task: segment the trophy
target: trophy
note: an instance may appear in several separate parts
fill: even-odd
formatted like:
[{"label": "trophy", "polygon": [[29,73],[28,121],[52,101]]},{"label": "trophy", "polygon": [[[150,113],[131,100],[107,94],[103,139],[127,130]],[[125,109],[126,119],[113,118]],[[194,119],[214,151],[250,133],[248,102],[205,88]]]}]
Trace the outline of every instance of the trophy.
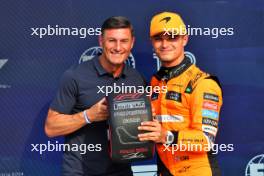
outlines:
[{"label": "trophy", "polygon": [[138,93],[116,94],[112,93],[107,97],[109,108],[110,116],[109,121],[110,151],[110,155],[113,161],[120,162],[127,162],[138,161],[152,158],[154,153],[154,143],[150,141],[139,141],[138,136],[139,133],[143,133],[145,131],[139,131],[138,128],[143,121],[152,121],[152,115],[151,104],[149,99],[145,93]]}]

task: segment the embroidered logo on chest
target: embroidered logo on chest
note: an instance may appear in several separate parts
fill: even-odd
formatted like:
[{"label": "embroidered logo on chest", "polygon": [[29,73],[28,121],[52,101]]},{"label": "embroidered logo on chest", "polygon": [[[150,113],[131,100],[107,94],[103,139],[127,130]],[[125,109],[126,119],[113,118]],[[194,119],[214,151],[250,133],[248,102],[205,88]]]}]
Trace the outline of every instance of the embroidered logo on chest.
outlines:
[{"label": "embroidered logo on chest", "polygon": [[173,101],[181,102],[182,101],[181,98],[181,93],[173,91],[168,91],[166,94],[166,99],[169,100],[175,100]]}]

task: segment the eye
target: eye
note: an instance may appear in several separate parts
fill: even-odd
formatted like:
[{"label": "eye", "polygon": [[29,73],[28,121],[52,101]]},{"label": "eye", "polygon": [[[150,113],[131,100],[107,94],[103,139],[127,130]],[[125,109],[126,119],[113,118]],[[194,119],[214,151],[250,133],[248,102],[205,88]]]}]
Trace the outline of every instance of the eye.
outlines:
[{"label": "eye", "polygon": [[154,41],[161,41],[163,39],[159,36],[156,36],[152,38]]},{"label": "eye", "polygon": [[115,42],[115,39],[110,39],[112,38],[108,39],[109,42]]},{"label": "eye", "polygon": [[128,39],[124,39],[120,41],[123,43],[128,43],[130,41]]},{"label": "eye", "polygon": [[170,35],[168,38],[169,41],[175,41],[179,39],[179,35]]}]

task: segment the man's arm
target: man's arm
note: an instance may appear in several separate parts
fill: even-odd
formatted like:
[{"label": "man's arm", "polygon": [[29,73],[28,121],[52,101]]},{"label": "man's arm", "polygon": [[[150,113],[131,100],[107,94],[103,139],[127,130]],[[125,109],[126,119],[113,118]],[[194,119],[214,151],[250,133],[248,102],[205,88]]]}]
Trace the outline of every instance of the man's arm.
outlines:
[{"label": "man's arm", "polygon": [[86,122],[83,116],[83,114],[82,112],[78,113],[72,115],[62,114],[51,109],[49,109],[47,117],[45,124],[45,132],[48,137],[53,137],[65,135],[69,134],[77,130],[86,125]]},{"label": "man's arm", "polygon": [[[215,141],[216,136],[218,131],[218,126],[220,110],[222,105],[222,91],[220,87],[217,82],[211,79],[204,79],[200,82],[199,82],[191,96],[190,106],[191,110],[191,121],[190,128],[178,131],[178,134],[176,143],[187,144],[193,144],[193,146],[197,145],[203,145],[202,151],[208,150],[208,146],[211,148]],[[199,150],[192,152],[201,152]]]},{"label": "man's arm", "polygon": [[66,135],[71,133],[81,128],[87,124],[86,119],[85,121],[84,113],[86,113],[91,123],[93,122],[106,120],[108,116],[108,112],[107,108],[106,99],[104,98],[98,102],[90,108],[85,111],[78,113],[70,115],[57,112],[51,109],[49,109],[47,117],[45,124],[45,132],[48,137],[53,137]]}]

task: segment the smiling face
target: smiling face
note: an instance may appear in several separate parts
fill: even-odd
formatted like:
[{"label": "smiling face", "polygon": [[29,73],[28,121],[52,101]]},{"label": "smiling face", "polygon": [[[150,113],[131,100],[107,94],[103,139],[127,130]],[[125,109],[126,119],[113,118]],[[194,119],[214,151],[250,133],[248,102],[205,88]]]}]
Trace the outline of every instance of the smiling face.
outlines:
[{"label": "smiling face", "polygon": [[132,36],[131,29],[129,28],[119,28],[117,29],[106,29],[103,34],[99,38],[99,43],[103,50],[102,56],[104,60],[105,61],[114,66],[122,65],[124,62],[128,57],[130,53],[134,43],[134,37]]},{"label": "smiling face", "polygon": [[186,35],[182,36],[180,35],[176,36],[170,35],[165,35],[162,34],[151,37],[152,44],[155,51],[155,52],[160,59],[160,62],[161,60],[163,66],[168,67],[170,67],[178,65],[184,58],[184,48],[188,41],[188,36]]}]

